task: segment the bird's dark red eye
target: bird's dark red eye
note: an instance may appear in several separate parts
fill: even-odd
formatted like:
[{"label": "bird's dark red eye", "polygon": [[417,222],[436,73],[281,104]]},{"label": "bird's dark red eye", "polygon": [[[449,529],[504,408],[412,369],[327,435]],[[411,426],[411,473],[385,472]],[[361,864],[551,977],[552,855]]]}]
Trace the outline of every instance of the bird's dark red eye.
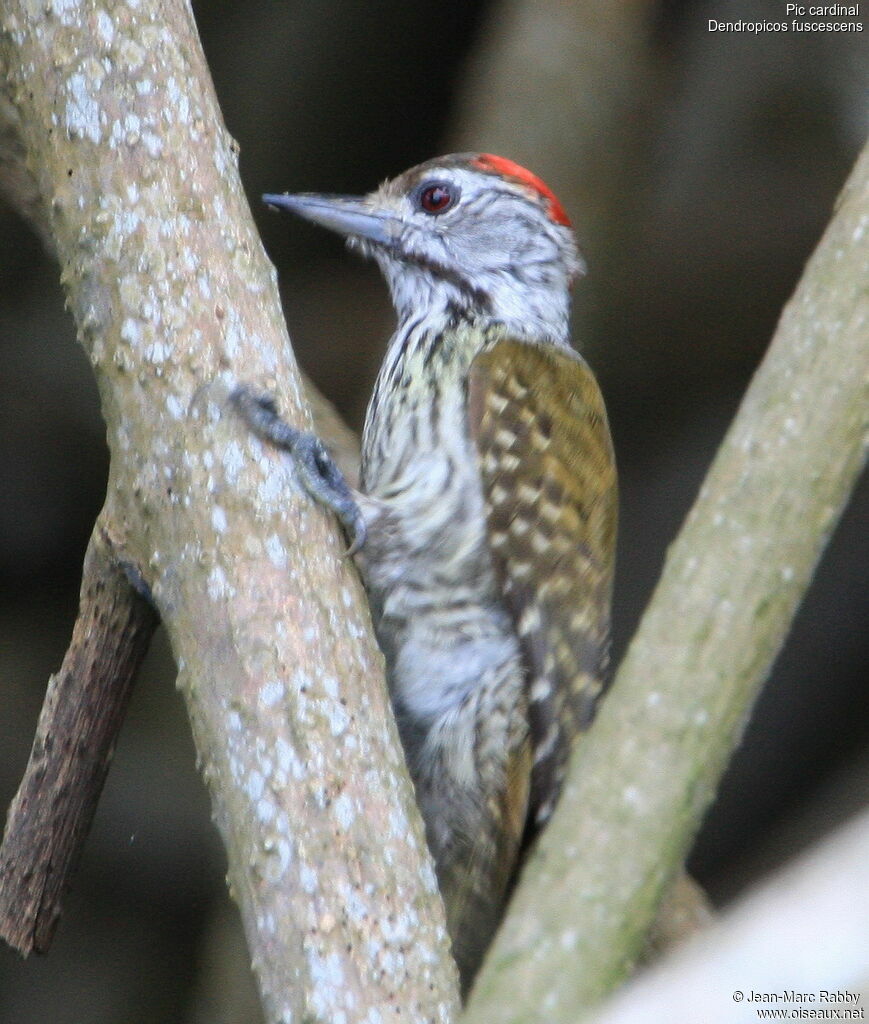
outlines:
[{"label": "bird's dark red eye", "polygon": [[459,189],[451,183],[437,182],[424,183],[417,192],[416,201],[419,208],[426,213],[435,215],[443,213],[452,207],[458,199]]}]

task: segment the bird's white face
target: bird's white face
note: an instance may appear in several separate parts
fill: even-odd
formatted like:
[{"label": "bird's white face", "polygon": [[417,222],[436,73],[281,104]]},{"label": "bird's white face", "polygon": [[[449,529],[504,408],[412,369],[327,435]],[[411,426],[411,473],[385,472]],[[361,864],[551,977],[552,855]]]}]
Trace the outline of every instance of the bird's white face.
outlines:
[{"label": "bird's white face", "polygon": [[[505,322],[512,330],[561,340],[566,336],[570,284],[583,269],[572,230],[561,206],[545,185],[520,167],[494,157],[462,156],[444,158],[418,166],[384,185],[363,200],[371,211],[386,216],[391,243],[383,244],[353,235],[350,242],[376,258],[388,280],[400,319],[417,314],[421,306],[452,303],[480,315]],[[502,166],[516,173],[503,174]]]},{"label": "bird's white face", "polygon": [[400,321],[450,308],[502,322],[515,334],[562,342],[567,340],[570,284],[584,269],[568,219],[557,199],[543,182],[511,161],[485,154],[460,154],[433,160],[413,168],[363,198],[309,195],[265,197],[273,205],[284,207],[347,236],[349,245],[376,259],[387,280]]}]

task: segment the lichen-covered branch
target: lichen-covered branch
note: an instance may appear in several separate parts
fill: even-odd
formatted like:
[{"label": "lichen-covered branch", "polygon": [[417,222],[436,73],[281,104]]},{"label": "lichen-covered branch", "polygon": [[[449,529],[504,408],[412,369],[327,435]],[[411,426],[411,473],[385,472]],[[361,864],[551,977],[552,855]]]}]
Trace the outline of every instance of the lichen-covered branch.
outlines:
[{"label": "lichen-covered branch", "polygon": [[835,216],[811,260],[683,528],[670,551],[660,581],[597,720],[577,752],[559,808],[541,840],[474,991],[466,1016],[469,1024],[535,1021],[574,1021],[624,978],[640,951],[661,894],[681,864],[829,537],[864,462],[869,404],[869,152],[867,148],[844,189]]},{"label": "lichen-covered branch", "polygon": [[118,557],[142,574],[170,637],[218,827],[226,841],[231,888],[240,906],[268,1021],[391,1018],[398,1006],[409,1021],[446,1021],[454,1014],[457,996],[439,897],[389,708],[379,652],[373,642],[364,597],[334,526],[302,496],[287,461],[252,438],[227,408],[225,393],[239,379],[272,389],[286,417],[301,427],[311,423],[279,308],[274,272],[264,256],[239,182],[235,146],[223,127],[189,8],[182,0],[66,0],[41,4],[10,0],[0,15],[0,56],[27,153],[27,167],[45,204],[70,307],[99,385],[112,460],[105,515]]}]

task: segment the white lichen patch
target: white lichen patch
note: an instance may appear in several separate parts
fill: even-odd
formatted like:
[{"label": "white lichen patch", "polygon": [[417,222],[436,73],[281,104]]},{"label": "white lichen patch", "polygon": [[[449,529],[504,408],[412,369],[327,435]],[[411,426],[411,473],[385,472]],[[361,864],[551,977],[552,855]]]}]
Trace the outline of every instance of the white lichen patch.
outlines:
[{"label": "white lichen patch", "polygon": [[51,0],[47,5],[47,9],[64,25],[71,25],[77,23],[81,16],[79,0]]},{"label": "white lichen patch", "polygon": [[347,832],[356,819],[356,807],[354,802],[350,796],[346,793],[342,793],[333,803],[333,812],[340,827]]},{"label": "white lichen patch", "polygon": [[129,112],[122,117],[115,120],[112,124],[109,135],[110,144],[115,148],[122,143],[132,146],[138,143],[142,127],[141,119],[135,113]]},{"label": "white lichen patch", "polygon": [[277,760],[276,781],[280,785],[285,785],[290,777],[296,781],[301,781],[306,778],[307,772],[303,762],[293,747],[281,736],[275,744],[275,755]]},{"label": "white lichen patch", "polygon": [[[65,122],[67,132],[71,138],[87,138],[95,144],[99,143],[101,139],[100,114],[99,106],[90,91],[90,82],[85,74],[77,73],[70,76],[67,82],[67,90],[68,96],[65,108]],[[98,88],[99,83],[94,83]]]},{"label": "white lichen patch", "polygon": [[349,731],[344,738],[343,743],[345,751],[351,754],[357,752],[360,747],[355,732]]},{"label": "white lichen patch", "polygon": [[292,680],[293,688],[300,694],[310,691],[314,684],[313,678],[306,672],[302,669],[298,667],[293,674]]},{"label": "white lichen patch", "polygon": [[225,532],[227,528],[227,517],[224,509],[219,505],[213,505],[211,513],[211,522],[212,526],[217,533],[221,534]]},{"label": "white lichen patch", "polygon": [[[426,891],[430,893],[435,893],[439,891],[439,888],[436,875],[431,857],[425,857],[423,861],[420,877]],[[436,958],[435,954],[432,954],[432,962]],[[416,848],[416,844],[411,844],[413,848]]]},{"label": "white lichen patch", "polygon": [[215,566],[209,574],[207,582],[207,591],[209,598],[213,601],[230,600],[234,598],[235,594],[235,588],[230,585],[226,576],[221,567]]},{"label": "white lichen patch", "polygon": [[321,680],[322,684],[327,694],[334,699],[338,698],[340,686],[337,679],[330,675],[322,675]]},{"label": "white lichen patch", "polygon": [[102,10],[97,12],[96,22],[97,34],[99,39],[105,47],[110,47],[113,41],[115,32],[113,20],[106,11]]},{"label": "white lichen patch", "polygon": [[171,354],[171,349],[163,340],[155,340],[147,348],[144,354],[146,359],[154,365],[159,366],[165,363]]},{"label": "white lichen patch", "polygon": [[350,717],[343,705],[336,701],[332,700],[321,700],[316,702],[319,710],[323,712],[329,722],[330,732],[333,737],[337,737],[345,733],[350,724]]},{"label": "white lichen patch", "polygon": [[265,550],[271,562],[277,569],[282,570],[286,568],[289,558],[289,554],[281,538],[276,534],[272,534],[265,540]]},{"label": "white lichen patch", "polygon": [[271,343],[267,343],[259,333],[255,332],[249,335],[248,345],[257,352],[264,372],[273,374],[278,371],[278,366],[276,352],[274,347]]},{"label": "white lichen patch", "polygon": [[242,325],[239,320],[238,315],[231,311],[227,315],[225,325],[223,339],[225,353],[229,361],[233,362],[237,359],[245,344],[245,339]]},{"label": "white lichen patch", "polygon": [[784,433],[793,437],[798,437],[800,433],[800,425],[798,421],[795,417],[789,416],[784,419],[782,426]]},{"label": "white lichen patch", "polygon": [[262,685],[259,691],[259,701],[265,707],[270,708],[275,706],[284,699],[285,691],[283,683],[277,679],[272,679]]},{"label": "white lichen patch", "polygon": [[263,459],[259,464],[264,471],[263,477],[257,489],[257,499],[261,508],[274,511],[282,507],[284,503],[285,493],[285,481],[282,473],[276,472],[275,464],[270,460]]},{"label": "white lichen patch", "polygon": [[366,630],[362,628],[361,623],[354,621],[349,621],[345,626],[348,633],[353,639],[360,640],[366,637]]},{"label": "white lichen patch", "polygon": [[411,941],[417,929],[419,922],[418,916],[412,907],[407,907],[401,912],[389,917],[381,919],[380,924],[381,935],[388,944],[403,945]]},{"label": "white lichen patch", "polygon": [[[410,828],[408,820],[403,810],[400,806],[395,806],[390,809],[389,816],[389,829],[390,838],[402,840],[410,835]],[[379,786],[379,779],[377,784]]]},{"label": "white lichen patch", "polygon": [[259,932],[267,934],[274,934],[276,930],[276,921],[273,913],[268,912],[257,914],[257,928]]},{"label": "white lichen patch", "polygon": [[146,131],[141,134],[141,139],[150,157],[156,160],[162,156],[163,148],[162,138],[154,132]]},{"label": "white lichen patch", "polygon": [[292,847],[287,839],[268,835],[263,841],[263,850],[269,857],[266,873],[270,881],[276,882],[285,876],[292,863]]},{"label": "white lichen patch", "polygon": [[[213,160],[215,168],[220,178],[226,180],[230,178],[232,173],[235,169],[235,165],[228,153],[222,138],[218,135],[213,151]],[[227,248],[232,248],[228,244]]]},{"label": "white lichen patch", "polygon": [[645,808],[645,802],[639,788],[635,786],[626,786],[622,792],[622,799],[625,804],[638,812],[644,812]]},{"label": "white lichen patch", "polygon": [[173,113],[173,120],[179,124],[188,124],[190,119],[189,94],[189,87],[182,87],[174,76],[170,76],[166,84],[168,93],[169,105]]},{"label": "white lichen patch", "polygon": [[323,1020],[336,1021],[336,1015],[342,1012],[338,1007],[342,1001],[344,982],[344,975],[341,959],[337,953],[333,952],[324,955],[312,945],[308,945],[306,952],[309,973],[313,990],[310,996],[310,1008]]},{"label": "white lichen patch", "polygon": [[303,890],[311,896],[317,891],[318,885],[318,873],[308,865],[302,864],[299,870],[299,881]]},{"label": "white lichen patch", "polygon": [[123,254],[123,248],[119,247],[117,253],[110,250],[109,245],[113,240],[128,241],[136,231],[142,222],[141,218],[137,210],[131,207],[123,207],[114,214],[114,221],[111,225],[111,229],[107,238],[107,255],[119,261]]},{"label": "white lichen patch", "polygon": [[166,408],[168,413],[173,419],[178,420],[184,418],[185,412],[185,408],[184,404],[179,397],[173,394],[169,394],[166,399]]},{"label": "white lichen patch", "polygon": [[233,486],[237,484],[240,474],[247,464],[247,459],[243,449],[239,442],[233,440],[228,443],[224,450],[222,460],[223,469],[228,485]]},{"label": "white lichen patch", "polygon": [[384,973],[394,976],[403,959],[393,951],[386,949],[382,949],[377,959],[377,964]]},{"label": "white lichen patch", "polygon": [[262,794],[265,788],[265,780],[263,774],[254,769],[249,772],[245,786],[245,790],[252,801],[258,800]]}]

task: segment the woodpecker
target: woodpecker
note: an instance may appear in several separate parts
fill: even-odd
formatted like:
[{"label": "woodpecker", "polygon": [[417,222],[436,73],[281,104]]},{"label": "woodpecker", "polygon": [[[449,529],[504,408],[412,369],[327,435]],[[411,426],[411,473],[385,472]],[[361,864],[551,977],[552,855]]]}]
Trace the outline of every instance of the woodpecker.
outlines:
[{"label": "woodpecker", "polygon": [[349,245],[380,264],[398,316],[365,418],[359,490],[350,491],[320,443],[282,423],[270,399],[241,388],[235,396],[254,429],[294,452],[313,495],[337,511],[351,536],[386,663],[392,702],[444,899],[454,954],[466,994],[500,919],[523,852],[553,811],[573,741],[590,723],[606,680],[617,509],[616,471],[605,409],[596,379],[569,342],[569,286],[584,269],[568,217],[552,191],[538,177],[509,160],[489,154],[459,154],[423,162],[363,198],[317,194],[268,194],[263,201],[345,235]]}]

